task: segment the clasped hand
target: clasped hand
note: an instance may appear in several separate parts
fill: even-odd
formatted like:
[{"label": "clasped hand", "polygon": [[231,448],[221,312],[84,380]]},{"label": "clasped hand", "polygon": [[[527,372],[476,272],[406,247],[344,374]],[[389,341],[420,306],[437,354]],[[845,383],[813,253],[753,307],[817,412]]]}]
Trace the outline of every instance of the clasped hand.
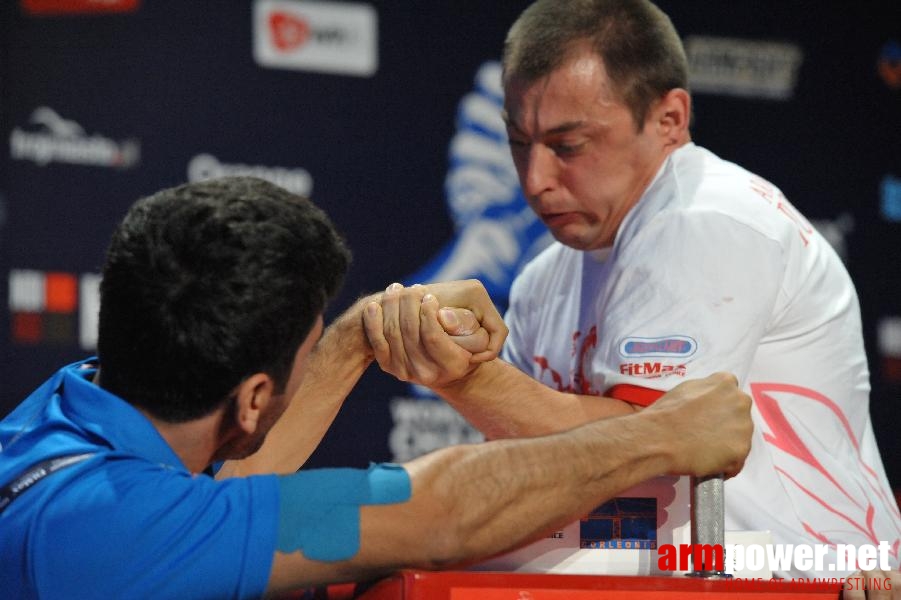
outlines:
[{"label": "clasped hand", "polygon": [[507,328],[483,285],[478,280],[463,280],[405,287],[395,282],[365,306],[363,313],[364,329],[376,359],[381,368],[401,380],[434,388],[448,385],[465,377],[482,363],[496,358],[507,335]]}]

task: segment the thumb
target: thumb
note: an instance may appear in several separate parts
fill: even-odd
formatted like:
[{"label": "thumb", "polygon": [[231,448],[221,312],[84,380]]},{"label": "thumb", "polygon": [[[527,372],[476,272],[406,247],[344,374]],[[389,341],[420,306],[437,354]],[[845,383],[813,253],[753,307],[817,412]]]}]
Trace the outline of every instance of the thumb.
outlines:
[{"label": "thumb", "polygon": [[473,313],[467,309],[448,307],[443,307],[438,312],[438,320],[447,334],[454,336],[467,336],[473,334],[480,328],[480,324]]}]

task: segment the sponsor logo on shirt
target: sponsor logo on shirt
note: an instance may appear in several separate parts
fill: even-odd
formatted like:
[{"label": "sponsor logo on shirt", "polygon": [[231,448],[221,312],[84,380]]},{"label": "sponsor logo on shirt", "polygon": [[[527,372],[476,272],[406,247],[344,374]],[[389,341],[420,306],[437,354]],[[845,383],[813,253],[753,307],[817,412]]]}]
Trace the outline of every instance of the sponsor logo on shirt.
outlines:
[{"label": "sponsor logo on shirt", "polygon": [[30,124],[38,128],[34,130],[26,130],[15,126],[10,135],[10,157],[14,160],[30,160],[41,166],[56,162],[71,164],[126,169],[134,166],[140,161],[140,144],[135,138],[117,141],[99,134],[88,135],[82,126],[76,122],[62,117],[50,107],[42,106],[34,110],[30,118]]},{"label": "sponsor logo on shirt", "polygon": [[667,377],[675,375],[682,377],[686,376],[686,364],[673,365],[659,362],[636,362],[634,363],[624,363],[620,364],[620,373],[623,375],[646,378],[650,379]]},{"label": "sponsor logo on shirt", "polygon": [[21,5],[25,12],[35,15],[52,15],[86,13],[94,14],[99,13],[114,13],[133,12],[137,10],[140,4],[140,0],[21,0]]},{"label": "sponsor logo on shirt", "polygon": [[697,342],[692,337],[677,335],[661,337],[627,337],[620,341],[619,350],[620,355],[626,358],[641,357],[687,357],[693,355],[697,349]]},{"label": "sponsor logo on shirt", "polygon": [[13,343],[24,345],[43,345],[60,346],[78,344],[84,350],[96,349],[97,328],[99,313],[99,291],[100,275],[92,273],[79,275],[74,273],[57,271],[42,271],[26,269],[13,269],[8,273],[9,293],[10,332]]},{"label": "sponsor logo on shirt", "polygon": [[187,168],[187,175],[189,183],[227,176],[253,176],[269,181],[286,189],[295,194],[307,197],[311,195],[313,184],[313,178],[307,170],[302,168],[277,167],[234,163],[230,164],[222,162],[216,157],[206,152],[193,157],[189,162]]},{"label": "sponsor logo on shirt", "polygon": [[254,57],[257,63],[264,67],[310,71],[367,77],[375,74],[378,65],[377,14],[373,7],[366,4],[346,2],[326,2],[299,0],[257,0],[254,5]]},{"label": "sponsor logo on shirt", "polygon": [[686,54],[689,62],[690,86],[693,92],[776,100],[788,100],[795,94],[798,71],[803,60],[803,52],[797,44],[762,40],[754,40],[707,36],[689,36],[685,41]]},{"label": "sponsor logo on shirt", "polygon": [[750,189],[757,194],[772,206],[797,227],[801,239],[805,247],[809,245],[811,235],[815,230],[809,221],[790,203],[781,191],[772,184],[766,180],[757,176],[753,176],[749,181]]}]

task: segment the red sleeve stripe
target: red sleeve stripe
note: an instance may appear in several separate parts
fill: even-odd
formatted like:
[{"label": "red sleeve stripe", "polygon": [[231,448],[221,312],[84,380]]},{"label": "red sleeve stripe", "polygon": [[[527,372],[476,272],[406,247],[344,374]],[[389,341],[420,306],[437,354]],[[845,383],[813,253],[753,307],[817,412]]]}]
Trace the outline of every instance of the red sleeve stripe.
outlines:
[{"label": "red sleeve stripe", "polygon": [[634,385],[630,384],[617,384],[608,389],[604,396],[647,407],[654,403],[658,399],[663,396],[665,392]]}]

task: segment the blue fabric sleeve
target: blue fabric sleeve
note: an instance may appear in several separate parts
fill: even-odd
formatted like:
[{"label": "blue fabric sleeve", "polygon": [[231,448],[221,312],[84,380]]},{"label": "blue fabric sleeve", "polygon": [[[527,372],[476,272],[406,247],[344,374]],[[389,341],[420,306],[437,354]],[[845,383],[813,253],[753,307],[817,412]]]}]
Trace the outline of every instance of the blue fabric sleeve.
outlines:
[{"label": "blue fabric sleeve", "polygon": [[280,496],[280,514],[277,550],[284,552],[302,551],[307,558],[324,561],[348,560],[358,552],[360,544],[360,521],[359,510],[361,505],[402,503],[411,497],[411,484],[409,476],[403,467],[393,464],[371,464],[368,470],[350,469],[326,469],[302,471],[294,475],[279,478]]},{"label": "blue fabric sleeve", "polygon": [[101,467],[79,475],[78,485],[67,485],[36,509],[42,514],[33,521],[27,568],[32,571],[37,589],[23,595],[53,598],[71,597],[110,598],[259,598],[266,592],[277,538],[278,512],[278,480],[275,475],[230,479],[220,482],[136,460],[110,459]]}]

